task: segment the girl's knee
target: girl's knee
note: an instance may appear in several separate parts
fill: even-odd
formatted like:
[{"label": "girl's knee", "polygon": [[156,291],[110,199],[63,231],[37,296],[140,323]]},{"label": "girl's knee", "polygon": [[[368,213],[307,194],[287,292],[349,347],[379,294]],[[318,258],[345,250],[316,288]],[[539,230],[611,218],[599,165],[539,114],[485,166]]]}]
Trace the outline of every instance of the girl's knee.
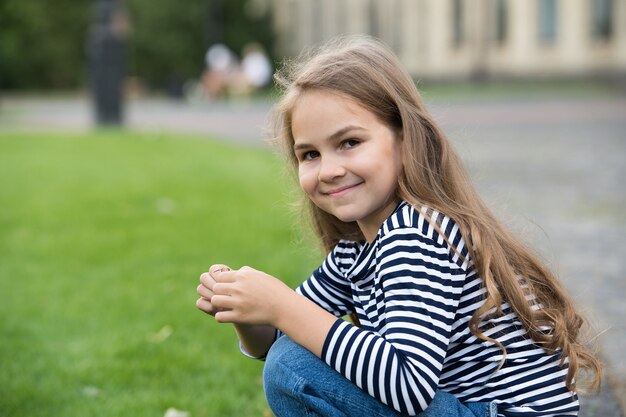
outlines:
[{"label": "girl's knee", "polygon": [[312,355],[309,351],[293,341],[286,336],[282,336],[274,342],[266,357],[263,372],[263,380],[266,391],[271,390],[285,388],[284,385],[294,384],[294,377],[298,379],[297,368],[306,360],[307,354]]},{"label": "girl's knee", "polygon": [[[279,415],[303,415],[297,411],[303,408],[301,394],[307,381],[306,368],[313,361],[318,359],[306,349],[291,340],[287,336],[283,336],[274,342],[266,357],[263,373],[263,382],[266,399],[271,408],[275,413],[279,410],[283,410]],[[284,410],[292,410],[288,412]]]},{"label": "girl's knee", "polygon": [[266,360],[265,367],[272,367],[279,363],[288,364],[296,364],[304,362],[319,361],[317,357],[309,351],[286,336],[282,336],[277,339],[271,347],[267,355]]},{"label": "girl's knee", "polygon": [[286,336],[282,336],[275,341],[268,352],[265,359],[264,372],[270,371],[275,367],[281,364],[293,362],[298,354],[297,351],[304,348],[294,342]]},{"label": "girl's knee", "polygon": [[302,348],[301,346],[294,342],[287,336],[283,335],[276,340],[272,345],[269,350],[267,355],[267,359],[270,359],[270,356],[274,358],[289,354],[299,347]]}]

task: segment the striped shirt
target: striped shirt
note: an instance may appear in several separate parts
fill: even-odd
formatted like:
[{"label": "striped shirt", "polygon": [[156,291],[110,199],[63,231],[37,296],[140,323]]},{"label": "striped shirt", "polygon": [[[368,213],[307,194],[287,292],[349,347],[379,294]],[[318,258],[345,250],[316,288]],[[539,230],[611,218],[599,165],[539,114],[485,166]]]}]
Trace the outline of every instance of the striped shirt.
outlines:
[{"label": "striped shirt", "polygon": [[[341,241],[309,279],[300,285],[296,291],[338,317],[356,311],[361,326],[357,327],[339,318],[332,327],[324,343],[321,359],[372,396],[396,410],[409,415],[416,415],[427,407],[438,389],[451,393],[463,402],[493,401],[498,404],[499,416],[576,416],[579,408],[577,396],[565,388],[566,365],[560,366],[561,354],[546,352],[529,338],[516,315],[505,302],[502,306],[503,314],[486,320],[481,326],[485,335],[496,339],[505,346],[507,353],[502,367],[498,369],[503,355],[499,347],[472,335],[468,323],[474,312],[484,303],[485,293],[481,278],[477,275],[458,227],[451,219],[433,210],[417,210],[405,202],[401,202],[395,211],[384,223],[373,243]],[[445,239],[430,223],[437,224]]]}]

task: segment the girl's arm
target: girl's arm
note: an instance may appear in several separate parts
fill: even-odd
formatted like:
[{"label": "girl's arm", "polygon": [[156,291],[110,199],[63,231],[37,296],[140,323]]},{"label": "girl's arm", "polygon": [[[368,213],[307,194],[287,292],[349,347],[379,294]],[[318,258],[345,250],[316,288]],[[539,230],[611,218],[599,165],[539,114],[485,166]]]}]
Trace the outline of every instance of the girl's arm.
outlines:
[{"label": "girl's arm", "polygon": [[244,267],[237,271],[214,270],[210,274],[214,282],[211,289],[213,295],[209,300],[215,314],[216,321],[223,323],[234,323],[243,346],[251,356],[261,356],[266,353],[275,337],[273,329],[279,329],[293,340],[318,356],[321,356],[324,343],[330,329],[338,318],[305,297],[298,294],[278,279],[262,272],[248,267]]},{"label": "girl's arm", "polygon": [[272,326],[239,324],[235,323],[234,326],[239,340],[244,351],[250,356],[257,359],[264,358],[272,345],[276,338],[276,328]]},{"label": "girl's arm", "polygon": [[[281,321],[272,325],[254,325],[235,322],[235,327],[245,354],[257,358],[263,358],[276,338],[278,328],[300,344],[307,347],[313,352],[320,352],[321,340],[322,334],[312,338],[318,340],[312,343],[304,338],[316,333],[316,329],[306,328],[309,323],[317,324],[330,321],[330,317],[340,317],[350,313],[354,310],[350,285],[345,280],[340,270],[340,263],[345,262],[347,257],[354,256],[355,249],[349,243],[337,247],[331,251],[321,266],[313,274],[310,279],[306,281],[294,292],[271,276],[265,274],[261,274],[261,284],[272,287],[265,301],[271,300],[278,296],[283,302],[278,303],[278,307],[285,310],[274,315]],[[211,267],[209,272],[200,277],[202,283],[197,289],[202,298],[198,301],[198,308],[214,316],[217,311],[209,301],[214,294],[212,289],[216,282],[210,274],[231,270],[227,266],[218,264]],[[272,303],[266,302],[258,309],[260,311]],[[306,329],[302,336],[298,333],[300,329]],[[324,334],[326,330],[322,329],[320,333]],[[241,273],[247,269],[242,267]],[[315,299],[313,304],[309,299]],[[323,313],[330,312],[330,316]]]},{"label": "girl's arm", "polygon": [[[238,337],[243,348],[247,354],[255,358],[263,358],[276,338],[276,328],[271,326],[263,325],[252,325],[240,323],[236,323],[234,326]],[[202,311],[210,315],[214,316],[220,309],[212,304],[211,300],[214,295],[213,288],[216,282],[212,276],[217,270],[229,270],[231,269],[223,265],[214,265],[205,273],[200,276],[200,284],[197,288],[197,292],[200,296],[195,305]]]},{"label": "girl's arm", "polygon": [[[437,388],[456,311],[466,277],[465,269],[461,267],[443,239],[436,241],[434,235],[424,236],[422,229],[403,226],[397,230],[388,230],[377,247],[376,286],[380,285],[375,302],[376,311],[369,314],[379,317],[383,326],[384,335],[371,328],[358,328],[334,317],[327,319],[301,308],[304,322],[325,323],[317,328],[324,336],[312,341],[305,338],[316,330],[292,329],[291,338],[300,337],[299,330],[305,330],[302,340],[295,340],[309,349],[336,370],[372,396],[400,412],[414,415],[425,409],[432,399]],[[303,284],[298,291],[304,293],[318,305],[325,305],[330,285],[335,283],[332,277],[317,274]],[[277,325],[286,328],[299,323],[288,322]]]},{"label": "girl's arm", "polygon": [[[373,331],[357,328],[326,311],[313,301],[297,293],[276,278],[248,267],[235,271],[215,271],[212,275],[215,282],[210,302],[216,310],[215,318],[218,322],[252,326],[270,326],[279,329],[297,343],[308,349],[373,397],[401,412],[414,415],[425,409],[434,396],[442,366],[457,299],[462,289],[464,278],[455,265],[446,263],[447,249],[427,239],[423,243],[431,252],[427,258],[433,257],[434,265],[421,256],[400,257],[390,252],[380,260],[389,279],[384,285],[382,304],[387,312],[385,337]],[[253,345],[260,349],[255,353],[265,354],[264,346]],[[412,235],[410,241],[420,240],[420,236]],[[441,274],[441,266],[448,272]]]}]

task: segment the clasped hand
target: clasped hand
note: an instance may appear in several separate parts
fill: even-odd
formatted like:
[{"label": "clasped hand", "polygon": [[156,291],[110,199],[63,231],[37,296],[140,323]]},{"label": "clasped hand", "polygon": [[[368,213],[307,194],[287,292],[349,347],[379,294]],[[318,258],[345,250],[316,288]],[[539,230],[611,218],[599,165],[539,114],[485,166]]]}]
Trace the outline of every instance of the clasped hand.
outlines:
[{"label": "clasped hand", "polygon": [[280,315],[281,301],[295,292],[275,277],[249,267],[243,267],[238,270],[232,270],[223,264],[212,265],[208,272],[201,274],[197,291],[200,297],[195,304],[199,309],[215,317],[216,321],[222,323],[250,324],[259,325],[275,325],[277,319]]}]

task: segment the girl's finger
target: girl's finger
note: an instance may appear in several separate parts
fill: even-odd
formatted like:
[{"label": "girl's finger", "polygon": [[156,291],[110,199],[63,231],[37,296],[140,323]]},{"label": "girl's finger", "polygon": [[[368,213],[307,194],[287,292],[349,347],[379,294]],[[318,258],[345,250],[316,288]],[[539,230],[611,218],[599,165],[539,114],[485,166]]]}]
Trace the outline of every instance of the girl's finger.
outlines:
[{"label": "girl's finger", "polygon": [[215,270],[211,275],[215,282],[230,283],[234,282],[236,281],[236,277],[238,273],[237,271],[227,270]]},{"label": "girl's finger", "polygon": [[223,295],[217,294],[212,297],[211,297],[210,301],[212,305],[215,309],[232,309],[234,306],[233,297],[227,296],[229,295]]},{"label": "girl's finger", "polygon": [[228,311],[220,311],[215,314],[215,320],[220,323],[235,323],[237,319],[237,316],[235,312],[226,310]]},{"label": "girl's finger", "polygon": [[210,301],[202,297],[196,301],[196,305],[198,309],[207,313],[213,315],[217,312],[216,311]]},{"label": "girl's finger", "polygon": [[215,283],[215,281],[212,277],[209,272],[206,272],[200,275],[200,281],[203,285],[209,289],[213,289],[212,288]]},{"label": "girl's finger", "polygon": [[213,287],[212,292],[217,295],[222,295],[229,296],[233,295],[233,286],[231,283],[227,282],[217,282]]},{"label": "girl's finger", "polygon": [[214,295],[214,292],[212,291],[202,284],[199,284],[197,288],[197,293],[202,297],[208,300]]},{"label": "girl's finger", "polygon": [[209,269],[209,273],[212,274],[215,272],[224,271],[228,271],[232,270],[229,266],[222,264],[214,264],[216,265],[212,265]]}]

